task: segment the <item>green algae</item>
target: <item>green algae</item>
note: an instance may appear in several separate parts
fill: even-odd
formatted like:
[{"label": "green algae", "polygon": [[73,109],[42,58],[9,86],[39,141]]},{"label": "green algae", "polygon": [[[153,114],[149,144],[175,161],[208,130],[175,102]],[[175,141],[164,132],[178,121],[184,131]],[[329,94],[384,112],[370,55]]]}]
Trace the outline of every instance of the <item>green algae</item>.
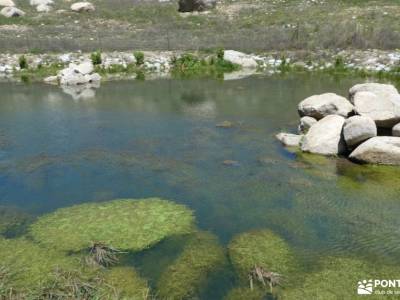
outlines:
[{"label": "green algae", "polygon": [[108,269],[104,275],[105,285],[110,287],[109,290],[114,294],[112,299],[135,300],[142,300],[150,298],[150,290],[148,286],[147,281],[139,276],[137,272],[131,267],[116,267],[109,270]]},{"label": "green algae", "polygon": [[19,234],[24,231],[33,218],[30,215],[15,208],[6,206],[0,206],[0,235],[10,236],[14,236]]},{"label": "green algae", "polygon": [[232,289],[231,289],[224,298],[224,300],[244,300],[242,299],[251,300],[259,300],[263,299],[266,293],[266,290],[255,287],[252,291],[249,287],[236,287]]},{"label": "green algae", "polygon": [[[377,266],[368,261],[353,258],[333,257],[327,257],[322,260],[320,270],[305,275],[305,280],[301,286],[284,291],[283,295],[283,299],[291,300],[304,299],[326,300],[347,299],[358,299],[356,293],[357,283],[361,280],[367,279],[384,278],[397,278],[399,267]],[[369,295],[367,299],[386,299],[388,295]]]},{"label": "green algae", "polygon": [[52,276],[52,272],[58,268],[69,270],[79,268],[80,264],[80,259],[76,257],[69,257],[61,255],[59,252],[49,249],[43,249],[36,244],[26,239],[0,239],[0,267],[9,270],[9,275],[7,278],[7,282],[13,289],[22,291],[35,290],[44,282],[51,280]]},{"label": "green algae", "polygon": [[297,263],[289,246],[284,240],[270,230],[257,230],[259,231],[246,232],[235,237],[228,246],[229,256],[234,267],[240,278],[245,282],[248,280],[248,274],[255,265],[262,267],[266,270],[279,273],[286,277],[290,274],[295,271]]},{"label": "green algae", "polygon": [[223,265],[225,256],[223,248],[219,244],[215,236],[206,232],[198,232],[191,237],[185,246],[182,253],[162,274],[157,286],[158,295],[162,299],[190,299],[195,298],[199,294],[200,290],[207,282],[207,277],[219,267]]},{"label": "green algae", "polygon": [[89,203],[60,209],[52,213],[39,218],[30,228],[30,233],[34,239],[44,246],[65,251],[79,251],[89,248],[93,242],[99,242],[121,250],[139,251],[149,247],[170,235],[190,233],[194,227],[194,217],[191,211],[184,206],[168,201],[156,198],[138,200],[130,199],[121,199],[100,203]]}]

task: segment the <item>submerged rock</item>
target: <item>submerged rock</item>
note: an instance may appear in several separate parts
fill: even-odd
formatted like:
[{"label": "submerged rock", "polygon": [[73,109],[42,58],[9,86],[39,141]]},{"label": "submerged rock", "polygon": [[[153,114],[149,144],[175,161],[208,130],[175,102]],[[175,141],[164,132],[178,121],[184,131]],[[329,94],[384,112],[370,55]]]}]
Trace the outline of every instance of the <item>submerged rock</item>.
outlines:
[{"label": "submerged rock", "polygon": [[377,136],[377,128],[375,122],[371,118],[363,116],[353,116],[346,120],[343,129],[343,135],[346,142],[347,146],[351,147],[355,146],[364,141],[372,137]]},{"label": "submerged rock", "polygon": [[228,245],[229,256],[236,271],[243,283],[248,284],[248,275],[250,271],[256,265],[270,271],[279,273],[286,277],[295,270],[297,264],[290,248],[284,240],[270,230],[260,230],[241,234],[235,237]]},{"label": "submerged rock", "polygon": [[171,235],[188,233],[193,230],[194,217],[191,211],[184,206],[156,198],[138,200],[130,199],[123,199],[100,203],[89,203],[60,209],[51,214],[40,217],[30,228],[30,233],[35,240],[48,247],[65,251],[78,251],[90,248],[94,242],[100,242],[106,245],[122,250],[138,251],[149,247]]},{"label": "submerged rock", "polygon": [[342,135],[342,131],[345,120],[342,116],[336,115],[329,115],[319,121],[310,128],[308,132],[304,137],[301,147],[301,151],[308,152],[317,154],[330,155],[335,155],[339,154],[344,153],[346,149],[345,142]]},{"label": "submerged rock", "polygon": [[[350,258],[334,257],[328,257],[323,259],[319,271],[314,272],[303,275],[304,279],[300,286],[294,288],[288,289],[283,292],[282,299],[292,300],[305,299],[351,299],[356,298],[348,295],[356,295],[359,282],[363,280],[376,279],[396,278],[399,268],[372,264],[368,261]],[[387,299],[387,295],[370,295],[375,299]],[[334,281],[334,286],[331,285]]]},{"label": "submerged rock", "polygon": [[232,50],[225,50],[224,53],[224,60],[228,61],[234,64],[240,65],[244,68],[257,68],[258,64],[254,57],[250,55],[238,51]]},{"label": "submerged rock", "polygon": [[376,164],[395,165],[400,165],[400,137],[394,137],[378,136],[370,139],[363,143],[359,146],[348,156],[352,159],[360,162]]},{"label": "submerged rock", "polygon": [[314,125],[317,121],[315,118],[307,116],[305,116],[301,118],[300,121],[298,128],[298,133],[301,134],[306,134],[313,124]]},{"label": "submerged rock", "polygon": [[197,299],[201,287],[206,284],[210,274],[223,264],[225,259],[223,248],[219,244],[217,238],[212,234],[205,232],[198,232],[192,236],[184,247],[182,254],[162,274],[157,286],[158,293],[156,294],[162,299]]},{"label": "submerged rock", "polygon": [[284,146],[291,147],[297,147],[299,146],[301,141],[304,136],[303,135],[299,135],[287,133],[280,133],[276,135],[276,137]]},{"label": "submerged rock", "polygon": [[0,206],[0,236],[4,235],[8,236],[9,235],[13,236],[23,231],[32,220],[32,217],[26,213],[16,208],[5,206]]},{"label": "submerged rock", "polygon": [[324,93],[326,94],[317,95],[307,98],[301,102],[298,106],[298,111],[301,117],[306,116],[312,117],[318,120],[323,118],[328,115],[339,115],[344,117],[348,117],[352,113],[354,109],[353,105],[345,98],[340,96],[333,93]]},{"label": "submerged rock", "polygon": [[221,128],[232,128],[234,125],[234,123],[230,121],[224,121],[220,123],[218,123],[217,122],[216,127]]},{"label": "submerged rock", "polygon": [[181,12],[187,12],[202,11],[209,10],[215,8],[217,4],[217,0],[179,0],[179,7],[178,11]]}]

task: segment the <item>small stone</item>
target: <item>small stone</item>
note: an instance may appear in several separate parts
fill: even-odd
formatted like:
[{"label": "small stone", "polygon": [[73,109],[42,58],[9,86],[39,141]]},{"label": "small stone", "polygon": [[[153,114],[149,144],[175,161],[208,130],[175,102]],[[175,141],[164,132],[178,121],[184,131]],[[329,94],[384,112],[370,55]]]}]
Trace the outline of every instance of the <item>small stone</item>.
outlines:
[{"label": "small stone", "polygon": [[398,137],[400,137],[400,123],[399,123],[393,127],[392,130],[392,135]]},{"label": "small stone", "polygon": [[71,7],[70,7],[72,11],[79,12],[90,12],[95,11],[95,8],[93,4],[89,2],[79,2],[72,4]]},{"label": "small stone", "polygon": [[222,128],[231,128],[235,125],[230,121],[224,121],[215,125],[217,126],[215,127]]},{"label": "small stone", "polygon": [[223,165],[228,166],[232,166],[236,167],[240,165],[238,161],[232,160],[224,160],[223,163]]},{"label": "small stone", "polygon": [[311,126],[318,122],[317,121],[315,118],[307,116],[300,118],[300,122],[298,128],[298,133],[301,134],[306,134]]},{"label": "small stone", "polygon": [[280,133],[276,135],[276,137],[284,146],[291,147],[298,147],[303,137],[303,135],[299,135],[287,133]]}]

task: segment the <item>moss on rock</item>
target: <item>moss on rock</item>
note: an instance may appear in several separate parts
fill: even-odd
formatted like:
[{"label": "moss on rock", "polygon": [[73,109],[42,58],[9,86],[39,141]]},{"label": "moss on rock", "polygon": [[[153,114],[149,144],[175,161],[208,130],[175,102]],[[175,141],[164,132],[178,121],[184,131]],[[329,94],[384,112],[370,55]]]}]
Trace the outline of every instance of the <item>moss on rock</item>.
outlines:
[{"label": "moss on rock", "polygon": [[7,282],[13,290],[19,290],[23,291],[28,290],[35,290],[43,283],[52,279],[52,275],[53,271],[59,268],[70,270],[79,268],[80,264],[80,259],[76,257],[70,257],[64,256],[59,252],[49,249],[44,249],[40,247],[32,242],[25,239],[4,239],[0,238],[0,267],[8,271]]},{"label": "moss on rock", "polygon": [[[321,261],[321,270],[306,275],[304,282],[302,286],[284,291],[283,299],[291,300],[304,299],[326,300],[349,299],[357,299],[356,292],[357,283],[361,280],[375,278],[396,278],[399,272],[399,268],[384,266],[376,267],[369,262],[362,260],[350,258],[332,257],[328,257]],[[388,295],[370,295],[367,299],[387,299]]]},{"label": "moss on rock", "polygon": [[135,270],[131,267],[115,267],[110,270],[106,271],[104,277],[106,285],[112,287],[111,291],[114,291],[114,299],[133,300],[139,300],[148,299],[149,295],[149,288],[146,280],[140,277]]},{"label": "moss on rock", "polygon": [[224,298],[224,300],[244,300],[242,299],[251,300],[259,300],[264,299],[265,293],[266,295],[266,290],[264,289],[259,288],[255,288],[252,290],[248,287],[236,287],[229,291],[227,295]]},{"label": "moss on rock", "polygon": [[235,237],[230,243],[228,247],[229,251],[229,256],[236,271],[242,280],[247,281],[248,279],[248,274],[255,265],[262,267],[266,270],[279,273],[286,277],[296,269],[296,261],[289,246],[285,241],[270,230],[257,230],[259,231],[246,232]]},{"label": "moss on rock", "polygon": [[189,239],[185,246],[182,253],[171,266],[170,265],[162,275],[158,283],[158,296],[162,299],[191,299],[197,295],[201,287],[206,283],[208,275],[223,264],[225,258],[223,249],[219,244],[215,236],[206,232],[199,232]]},{"label": "moss on rock", "polygon": [[170,235],[189,233],[193,230],[194,217],[191,211],[184,206],[156,198],[138,200],[130,199],[121,199],[100,203],[89,203],[60,209],[39,219],[31,226],[30,231],[34,239],[47,247],[67,251],[79,251],[90,247],[93,242],[99,242],[123,250],[139,251],[149,247]]}]

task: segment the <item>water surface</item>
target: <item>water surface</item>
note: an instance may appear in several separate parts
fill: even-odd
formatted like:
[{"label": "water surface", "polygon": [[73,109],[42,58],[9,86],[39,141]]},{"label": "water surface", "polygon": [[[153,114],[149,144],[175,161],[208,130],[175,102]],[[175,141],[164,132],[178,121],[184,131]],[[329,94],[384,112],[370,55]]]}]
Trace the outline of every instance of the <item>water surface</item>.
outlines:
[{"label": "water surface", "polygon": [[[93,98],[76,100],[56,87],[39,84],[25,85],[0,83],[0,205],[18,207],[31,214],[38,215],[78,203],[124,198],[160,197],[184,204],[193,209],[200,228],[215,233],[223,244],[227,244],[236,234],[258,228],[270,228],[286,239],[306,266],[312,268],[318,257],[329,255],[352,255],[366,258],[377,264],[399,263],[400,170],[395,168],[362,166],[355,165],[342,158],[328,158],[294,153],[284,149],[273,136],[282,130],[296,132],[298,118],[296,109],[298,102],[310,95],[326,92],[334,92],[346,96],[349,87],[366,79],[308,75],[290,75],[292,76],[254,77],[236,81],[194,80],[168,80],[104,83]],[[219,299],[234,282],[234,278],[215,275],[217,279],[204,292],[204,299]],[[143,274],[157,277],[144,256],[138,263]],[[217,128],[216,124],[227,120],[235,125],[231,128]],[[225,160],[236,161],[231,165],[223,164]],[[166,249],[160,256],[173,254]]]}]

